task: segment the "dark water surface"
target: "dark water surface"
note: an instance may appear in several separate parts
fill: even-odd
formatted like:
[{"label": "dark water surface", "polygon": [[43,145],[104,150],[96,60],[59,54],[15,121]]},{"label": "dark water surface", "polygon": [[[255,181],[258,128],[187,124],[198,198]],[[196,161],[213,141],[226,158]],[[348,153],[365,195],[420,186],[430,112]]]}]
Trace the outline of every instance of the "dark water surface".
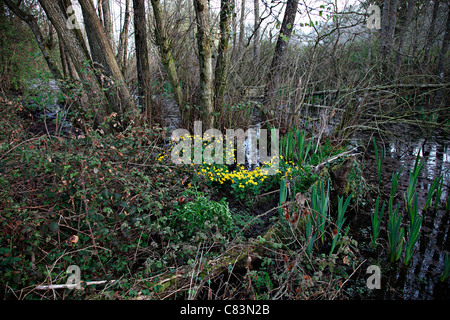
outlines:
[{"label": "dark water surface", "polygon": [[[382,147],[385,155],[382,168],[382,193],[390,193],[392,174],[403,168],[399,183],[398,194],[405,195],[408,184],[409,173],[414,167],[417,155],[426,162],[419,178],[416,189],[419,203],[419,213],[423,218],[420,237],[416,245],[413,257],[409,267],[401,267],[388,274],[390,288],[384,293],[384,298],[425,299],[436,299],[449,298],[449,279],[440,284],[439,278],[443,270],[445,254],[450,251],[450,241],[448,235],[450,220],[449,212],[446,212],[446,202],[449,196],[450,166],[450,153],[448,137],[437,129],[433,134],[421,131],[417,126],[402,124],[396,124],[387,128],[394,134],[383,138],[379,136],[375,139],[380,153]],[[376,185],[376,165],[373,147],[373,136],[367,133],[356,133],[355,140],[368,148],[365,156],[366,164],[366,174]],[[437,210],[433,208],[423,211],[432,180],[441,174],[443,178],[443,190]],[[404,199],[398,198],[396,203],[404,204]],[[406,220],[404,218],[405,230],[407,229]],[[385,220],[388,215],[385,211]],[[396,294],[391,293],[398,290]]]}]

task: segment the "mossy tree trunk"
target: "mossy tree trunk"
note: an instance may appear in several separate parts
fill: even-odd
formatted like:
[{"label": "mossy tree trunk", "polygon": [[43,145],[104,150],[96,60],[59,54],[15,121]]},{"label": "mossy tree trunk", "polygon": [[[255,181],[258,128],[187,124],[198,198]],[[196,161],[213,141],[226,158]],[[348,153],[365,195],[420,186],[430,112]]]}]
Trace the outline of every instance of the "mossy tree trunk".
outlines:
[{"label": "mossy tree trunk", "polygon": [[231,26],[231,17],[233,13],[232,0],[221,0],[220,20],[219,24],[220,28],[220,40],[218,50],[218,56],[216,64],[215,75],[215,85],[214,108],[216,112],[219,112],[222,105],[225,92],[227,84],[227,78],[228,74],[227,70],[228,64],[228,57],[229,45]]},{"label": "mossy tree trunk", "polygon": [[172,54],[170,41],[167,36],[167,32],[165,23],[165,19],[160,1],[161,0],[151,0],[151,2],[153,9],[156,27],[155,30],[156,41],[159,48],[160,53],[162,62],[166,70],[168,78],[173,90],[175,100],[179,108],[181,116],[183,113],[185,104],[182,89],[178,75],[174,59]]},{"label": "mossy tree trunk", "polygon": [[202,113],[203,127],[206,130],[214,126],[213,97],[213,80],[211,42],[208,4],[208,0],[193,0],[196,15],[197,29],[197,39],[198,47],[199,65],[200,77],[199,100],[200,108]]},{"label": "mossy tree trunk", "polygon": [[55,79],[62,79],[62,75],[55,60],[53,58],[44,36],[40,28],[36,18],[31,14],[29,14],[23,10],[12,0],[4,0],[9,9],[18,17],[26,23],[27,23],[34,35],[37,41],[38,45],[50,71]]}]

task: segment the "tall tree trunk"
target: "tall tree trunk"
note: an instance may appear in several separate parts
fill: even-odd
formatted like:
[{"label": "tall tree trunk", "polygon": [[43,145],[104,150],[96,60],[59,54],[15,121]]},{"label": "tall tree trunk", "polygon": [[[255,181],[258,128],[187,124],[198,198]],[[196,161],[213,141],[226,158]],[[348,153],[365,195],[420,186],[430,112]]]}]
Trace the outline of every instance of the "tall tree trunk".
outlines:
[{"label": "tall tree trunk", "polygon": [[139,100],[149,122],[152,123],[153,117],[152,119],[153,114],[151,100],[151,91],[149,59],[147,40],[147,27],[145,9],[145,4],[144,0],[133,0],[135,37],[136,55],[137,62],[138,84]]},{"label": "tall tree trunk", "polygon": [[441,0],[434,0],[434,4],[432,14],[430,25],[429,29],[428,30],[424,52],[423,63],[426,65],[430,64],[429,63],[429,55],[433,42],[434,38],[435,28],[440,1]]},{"label": "tall tree trunk", "polygon": [[152,5],[153,9],[156,27],[155,30],[156,41],[160,51],[161,59],[163,63],[165,68],[171,85],[173,89],[174,95],[175,100],[179,108],[181,114],[183,114],[183,110],[185,105],[184,101],[183,94],[171,49],[170,43],[167,34],[164,15],[160,1],[161,0],[151,0]]},{"label": "tall tree trunk", "polygon": [[259,61],[259,33],[260,25],[259,0],[254,0],[254,17],[255,15],[254,24],[254,42],[253,40],[254,48],[254,62],[255,66],[257,66]]},{"label": "tall tree trunk", "polygon": [[199,102],[202,114],[203,122],[203,128],[206,129],[213,128],[214,124],[213,101],[212,102],[213,95],[212,74],[213,76],[212,67],[211,41],[209,29],[210,27],[209,20],[209,15],[207,3],[207,0],[193,0],[196,15],[197,29],[198,54],[199,58],[200,85],[199,92]]},{"label": "tall tree trunk", "polygon": [[102,0],[101,4],[103,16],[103,27],[112,48],[114,48],[114,43],[113,38],[114,40],[113,33],[112,22],[111,17],[110,0]]},{"label": "tall tree trunk", "polygon": [[126,0],[125,9],[124,22],[122,30],[120,34],[118,52],[117,60],[120,68],[121,68],[124,79],[126,79],[127,66],[128,44],[129,25],[130,11],[130,0]]},{"label": "tall tree trunk", "polygon": [[94,71],[90,64],[86,63],[90,59],[86,55],[83,47],[79,40],[75,31],[67,27],[67,20],[64,13],[58,3],[52,0],[39,0],[39,2],[58,33],[60,39],[62,39],[76,69],[82,81],[84,90],[88,96],[91,108],[91,110],[86,110],[86,112],[94,112],[95,116],[94,120],[96,125],[98,125],[104,121],[107,113],[111,111],[110,107],[103,91],[97,80],[94,76]]},{"label": "tall tree trunk", "polygon": [[[57,0],[58,4],[61,9],[66,20],[66,21],[70,21],[75,25],[79,25],[74,13],[69,17],[67,13],[68,13],[68,8],[72,6],[72,1],[70,0]],[[78,39],[79,42],[83,49],[84,53],[86,57],[90,57],[88,46],[83,35],[81,31],[81,28],[72,28],[73,31]]]},{"label": "tall tree trunk", "polygon": [[[446,30],[444,36],[437,66],[437,75],[440,83],[444,83],[445,81],[444,77],[445,67],[445,59],[448,49],[450,41],[450,5],[448,5],[447,15],[446,22]],[[444,90],[449,90],[446,88],[440,88],[436,94],[434,103],[437,108],[441,103]],[[448,112],[447,116],[441,115],[443,119],[448,119]]]},{"label": "tall tree trunk", "polygon": [[398,47],[395,59],[395,77],[397,78],[400,69],[402,56],[403,43],[405,38],[405,35],[407,31],[412,20],[413,15],[415,6],[415,0],[408,0],[407,5],[407,11],[405,21],[401,31],[399,34],[399,38]]},{"label": "tall tree trunk", "polygon": [[240,23],[239,40],[238,47],[239,45],[239,50],[241,50],[243,45],[243,42],[245,34],[245,0],[241,0],[241,8]]},{"label": "tall tree trunk", "polygon": [[70,77],[68,64],[66,55],[64,45],[62,40],[59,41],[59,49],[61,62],[63,74],[64,78],[68,78]]},{"label": "tall tree trunk", "polygon": [[[289,39],[292,33],[298,6],[298,2],[295,0],[288,0],[286,6],[285,13],[276,45],[270,68],[267,77],[266,82],[266,86],[264,94],[264,104],[266,108],[272,106],[274,100],[276,85],[278,81],[279,75],[279,70],[282,63],[283,59]],[[264,121],[270,120],[267,118],[267,114],[264,114]]]},{"label": "tall tree trunk", "polygon": [[66,48],[62,40],[59,41],[62,43],[65,58],[67,65],[68,71],[68,75],[70,79],[78,81],[80,80],[80,78],[74,66]]},{"label": "tall tree trunk", "polygon": [[89,42],[92,57],[94,62],[97,63],[103,74],[110,78],[109,80],[104,78],[101,74],[97,74],[100,83],[110,90],[106,95],[113,109],[123,115],[129,112],[127,117],[136,118],[138,115],[138,110],[135,105],[128,88],[127,88],[121,71],[118,65],[109,41],[105,34],[102,26],[93,6],[92,0],[79,0],[83,14],[85,27]]},{"label": "tall tree trunk", "polygon": [[231,0],[222,0],[221,3],[220,16],[220,20],[219,24],[220,28],[220,39],[218,49],[218,56],[216,64],[215,75],[215,84],[214,107],[215,111],[219,112],[222,105],[226,87],[227,81],[228,53],[230,34],[230,25],[232,13],[232,4]]},{"label": "tall tree trunk", "polygon": [[394,38],[395,29],[397,12],[398,0],[385,0],[383,6],[381,26],[380,43],[380,55],[384,71],[386,71],[387,64],[391,54]]},{"label": "tall tree trunk", "polygon": [[237,18],[236,1],[238,0],[232,0],[233,4],[232,24],[233,43],[232,52],[232,57],[236,56],[235,55],[237,42]]}]

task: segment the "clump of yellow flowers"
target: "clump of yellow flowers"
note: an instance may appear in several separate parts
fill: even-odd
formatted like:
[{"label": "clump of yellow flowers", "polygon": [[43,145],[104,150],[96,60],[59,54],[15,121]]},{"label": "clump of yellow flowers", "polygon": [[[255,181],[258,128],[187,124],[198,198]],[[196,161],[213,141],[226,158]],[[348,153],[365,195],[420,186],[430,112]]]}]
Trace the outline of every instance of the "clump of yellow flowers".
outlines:
[{"label": "clump of yellow flowers", "polygon": [[[269,177],[267,174],[268,170],[267,167],[271,165],[272,161],[268,163],[257,167],[252,170],[248,170],[242,165],[237,165],[233,171],[230,171],[228,167],[224,165],[208,164],[203,164],[197,171],[196,169],[197,174],[206,178],[212,182],[216,182],[223,185],[226,182],[230,182],[236,184],[239,188],[243,188],[248,185],[257,185]],[[282,180],[286,178],[292,179],[292,175],[295,170],[299,170],[299,168],[294,162],[288,161],[290,162],[280,162],[281,164],[280,168],[276,171],[279,175],[279,179]],[[280,156],[281,160],[282,156]]]},{"label": "clump of yellow flowers", "polygon": [[[230,184],[235,194],[240,194],[244,195],[246,191],[250,191],[254,194],[258,194],[263,183],[267,179],[275,176],[268,175],[269,168],[273,168],[272,164],[276,158],[274,156],[271,161],[263,164],[253,169],[248,169],[240,164],[233,166],[229,166],[224,164],[210,163],[203,162],[202,164],[196,165],[192,161],[190,165],[196,175],[204,178],[210,184],[226,185]],[[302,169],[298,165],[291,161],[284,161],[282,155],[279,155],[279,161],[277,161],[277,167],[275,179],[279,180],[292,179],[294,173]],[[157,161],[161,162],[166,158],[170,158],[167,153],[163,153],[158,156]],[[236,149],[232,148],[232,154],[229,154],[236,164],[235,153]],[[202,145],[205,146],[211,142],[203,140]],[[200,137],[192,136],[194,140],[202,138]]]}]

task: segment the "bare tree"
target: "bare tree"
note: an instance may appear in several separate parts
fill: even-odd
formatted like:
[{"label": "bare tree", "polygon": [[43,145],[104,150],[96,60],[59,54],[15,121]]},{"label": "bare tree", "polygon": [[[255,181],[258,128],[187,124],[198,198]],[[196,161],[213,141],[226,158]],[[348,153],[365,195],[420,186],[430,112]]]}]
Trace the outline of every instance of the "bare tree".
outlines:
[{"label": "bare tree", "polygon": [[398,46],[395,58],[395,76],[397,77],[399,70],[400,70],[402,54],[403,44],[405,37],[406,32],[407,32],[409,27],[412,20],[413,15],[415,6],[415,0],[408,0],[407,5],[407,9],[405,21],[399,34]]},{"label": "bare tree", "polygon": [[[293,29],[298,6],[298,2],[295,0],[288,0],[286,6],[284,17],[282,22],[280,31],[275,48],[275,50],[267,77],[266,82],[266,86],[264,94],[264,103],[266,107],[273,105],[274,94],[276,85],[278,81],[278,77],[280,68],[286,49],[287,45]],[[268,120],[267,118],[264,120]]]},{"label": "bare tree", "polygon": [[260,40],[259,37],[260,21],[259,4],[259,0],[254,0],[254,38],[253,42],[254,48],[254,61],[255,65],[257,65],[259,61],[259,44]]},{"label": "bare tree", "polygon": [[129,28],[130,14],[130,0],[126,0],[125,7],[124,21],[122,29],[120,34],[119,41],[117,59],[119,65],[125,78],[126,78],[127,67],[128,43]]},{"label": "bare tree", "polygon": [[147,27],[145,9],[145,0],[133,0],[134,18],[135,37],[136,55],[137,62],[138,84],[139,88],[138,90],[140,103],[149,121],[152,122],[151,86],[150,79],[149,58],[147,40]]},{"label": "bare tree", "polygon": [[390,57],[392,50],[396,22],[397,12],[398,0],[385,0],[383,4],[382,18],[381,22],[380,45],[380,57],[382,61],[384,69],[385,69],[387,65],[387,61]]},{"label": "bare tree", "polygon": [[440,0],[434,0],[433,2],[433,6],[432,15],[429,28],[427,34],[426,42],[424,50],[423,63],[428,66],[429,60],[429,54],[433,43],[435,30],[438,11],[440,3]]},{"label": "bare tree", "polygon": [[[450,5],[447,5],[448,9],[447,12],[446,23],[446,27],[444,37],[442,44],[441,50],[439,54],[439,58],[437,66],[437,75],[440,82],[444,83],[445,80],[444,77],[445,68],[444,64],[450,41]],[[437,108],[441,104],[444,88],[441,88],[437,91],[434,103]],[[448,119],[444,114],[443,119]]]},{"label": "bare tree", "polygon": [[245,35],[245,5],[246,1],[245,0],[241,0],[241,10],[240,21],[239,40],[239,44],[238,42],[239,50],[241,50],[242,49],[244,37]]}]

